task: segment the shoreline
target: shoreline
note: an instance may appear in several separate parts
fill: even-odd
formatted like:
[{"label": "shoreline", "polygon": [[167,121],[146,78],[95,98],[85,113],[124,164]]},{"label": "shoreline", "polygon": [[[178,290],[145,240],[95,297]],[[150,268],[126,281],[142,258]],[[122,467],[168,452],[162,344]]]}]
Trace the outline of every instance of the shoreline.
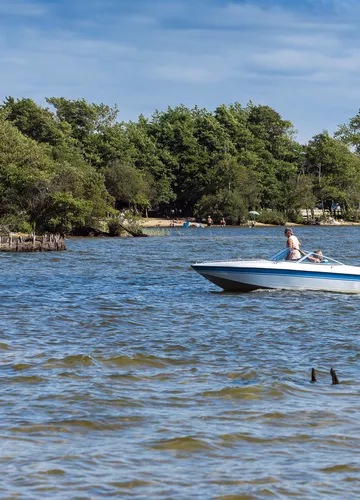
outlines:
[{"label": "shoreline", "polygon": [[[170,229],[170,223],[173,223],[175,228],[182,227],[187,220],[186,218],[178,219],[152,218],[143,218],[140,224],[142,228],[166,228]],[[360,226],[360,222],[345,222],[337,224],[329,223],[322,223],[318,225],[302,224],[287,222],[284,225],[268,224],[257,222],[255,221],[255,227],[278,227],[278,228],[290,226],[297,227],[311,227],[309,226],[317,227],[322,226],[331,227],[354,226]],[[238,227],[243,229],[250,226],[247,224],[240,225],[229,225],[225,227],[232,228]],[[218,228],[223,227],[214,223],[211,227],[214,228]],[[204,228],[208,228],[204,222]],[[191,221],[191,224],[196,224],[195,222]]]}]

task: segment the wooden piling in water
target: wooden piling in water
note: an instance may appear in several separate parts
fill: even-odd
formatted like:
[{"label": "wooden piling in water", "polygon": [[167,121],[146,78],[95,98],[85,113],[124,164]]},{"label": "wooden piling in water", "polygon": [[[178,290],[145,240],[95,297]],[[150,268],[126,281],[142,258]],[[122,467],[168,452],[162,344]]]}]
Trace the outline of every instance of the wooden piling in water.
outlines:
[{"label": "wooden piling in water", "polygon": [[332,367],[330,370],[330,372],[332,379],[332,384],[335,385],[339,384],[339,382],[336,372]]},{"label": "wooden piling in water", "polygon": [[42,236],[37,236],[33,234],[27,236],[10,234],[11,235],[0,235],[0,251],[5,252],[31,252],[54,251],[62,251],[66,250],[65,242],[65,238],[58,234],[46,234]]}]

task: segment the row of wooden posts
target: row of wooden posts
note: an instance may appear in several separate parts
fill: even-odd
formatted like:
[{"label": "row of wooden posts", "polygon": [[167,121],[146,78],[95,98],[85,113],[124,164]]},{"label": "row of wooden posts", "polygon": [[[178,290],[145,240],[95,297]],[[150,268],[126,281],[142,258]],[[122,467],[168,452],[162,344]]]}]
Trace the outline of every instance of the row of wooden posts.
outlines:
[{"label": "row of wooden posts", "polygon": [[25,236],[23,235],[12,234],[8,235],[0,235],[0,251],[11,252],[26,252],[59,251],[66,250],[65,239],[61,234],[46,234],[42,236],[37,236],[33,233]]},{"label": "row of wooden posts", "polygon": [[[335,370],[332,368],[330,369],[330,373],[332,380],[332,384],[335,385],[339,384],[340,383],[337,375]],[[316,368],[312,368],[311,375],[311,382],[313,383],[317,382],[317,373],[315,369]]]}]

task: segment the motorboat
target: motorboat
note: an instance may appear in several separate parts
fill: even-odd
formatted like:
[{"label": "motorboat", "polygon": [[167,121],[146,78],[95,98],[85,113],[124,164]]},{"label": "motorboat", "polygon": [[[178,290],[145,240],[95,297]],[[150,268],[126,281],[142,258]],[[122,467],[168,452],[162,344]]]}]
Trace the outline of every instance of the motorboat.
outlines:
[{"label": "motorboat", "polygon": [[302,257],[297,260],[287,260],[289,253],[289,249],[285,248],[273,255],[269,259],[216,261],[197,263],[190,266],[204,277],[225,290],[234,291],[248,292],[260,289],[314,290],[348,293],[360,293],[360,267],[347,265],[324,255],[320,258],[316,252],[301,252]]}]

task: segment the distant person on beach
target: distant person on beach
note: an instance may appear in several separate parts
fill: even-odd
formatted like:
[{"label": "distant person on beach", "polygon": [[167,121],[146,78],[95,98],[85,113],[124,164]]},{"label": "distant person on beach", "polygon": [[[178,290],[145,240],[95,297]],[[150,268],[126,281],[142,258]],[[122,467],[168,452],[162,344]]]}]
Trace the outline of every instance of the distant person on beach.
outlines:
[{"label": "distant person on beach", "polygon": [[285,236],[287,237],[287,241],[286,246],[290,250],[286,260],[297,260],[301,258],[300,249],[300,245],[301,245],[298,239],[294,234],[292,229],[290,228],[286,228],[284,232]]},{"label": "distant person on beach", "polygon": [[210,214],[207,219],[207,227],[211,227],[213,224],[213,220],[210,216]]},{"label": "distant person on beach", "polygon": [[224,218],[223,216],[220,222],[221,227],[225,227],[226,226],[226,222]]}]

